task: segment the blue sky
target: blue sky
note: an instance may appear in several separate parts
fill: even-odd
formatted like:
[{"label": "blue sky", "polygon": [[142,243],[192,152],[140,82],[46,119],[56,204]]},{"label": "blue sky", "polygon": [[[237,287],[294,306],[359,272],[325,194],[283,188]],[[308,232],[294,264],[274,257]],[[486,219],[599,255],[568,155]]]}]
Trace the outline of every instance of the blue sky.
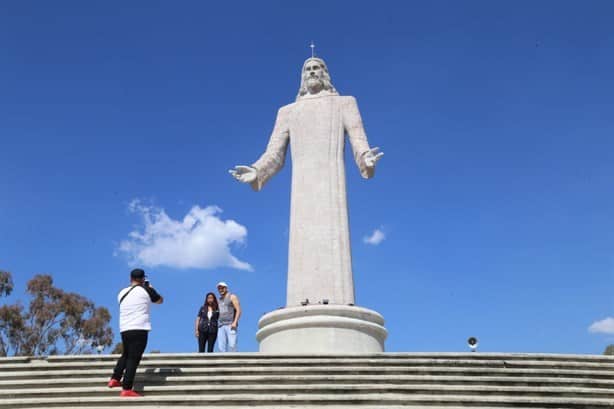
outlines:
[{"label": "blue sky", "polygon": [[[258,194],[227,175],[229,167],[254,162],[265,148],[278,107],[293,101],[298,89],[300,68],[314,40],[317,54],[326,60],[336,89],[357,98],[371,145],[385,151],[374,179],[362,180],[353,162],[346,161],[350,220],[357,304],[379,311],[386,318],[388,351],[465,351],[468,336],[478,336],[481,351],[582,353],[600,354],[614,339],[614,35],[612,2],[364,1],[260,2],[24,2],[2,3],[0,15],[0,269],[12,271],[18,288],[12,299],[22,298],[26,280],[36,273],[51,273],[59,287],[80,293],[111,309],[117,334],[116,292],[126,284],[133,259],[129,250],[150,248],[150,257],[138,260],[167,301],[153,312],[153,330],[148,348],[169,352],[196,351],[192,322],[205,293],[223,278],[240,297],[244,310],[238,346],[243,351],[256,351],[257,320],[264,313],[284,305],[291,163]],[[157,239],[155,229],[202,237],[202,247],[190,248]],[[196,231],[182,221],[190,214],[210,221],[209,230]],[[377,229],[382,232],[378,245],[363,241]],[[147,244],[129,233],[151,233]],[[144,226],[143,211],[155,218]]]}]

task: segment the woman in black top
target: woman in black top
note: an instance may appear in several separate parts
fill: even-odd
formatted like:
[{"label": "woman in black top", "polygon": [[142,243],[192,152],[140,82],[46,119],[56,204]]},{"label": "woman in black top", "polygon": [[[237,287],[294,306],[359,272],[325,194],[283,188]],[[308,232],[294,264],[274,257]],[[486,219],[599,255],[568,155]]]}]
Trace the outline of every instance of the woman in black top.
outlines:
[{"label": "woman in black top", "polygon": [[199,352],[204,352],[205,348],[205,344],[207,344],[207,352],[213,352],[214,345],[217,337],[219,312],[218,303],[214,293],[211,292],[206,294],[204,305],[200,307],[196,320],[195,327],[195,334],[198,339]]}]

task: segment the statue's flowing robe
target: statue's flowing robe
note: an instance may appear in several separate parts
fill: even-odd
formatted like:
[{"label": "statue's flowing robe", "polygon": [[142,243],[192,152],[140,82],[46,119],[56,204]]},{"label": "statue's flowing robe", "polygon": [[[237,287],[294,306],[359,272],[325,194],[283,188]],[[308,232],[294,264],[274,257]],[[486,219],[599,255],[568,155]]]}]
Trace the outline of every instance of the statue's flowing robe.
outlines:
[{"label": "statue's flowing robe", "polygon": [[344,158],[345,133],[347,133],[361,175],[365,178],[373,177],[373,168],[368,168],[364,165],[363,154],[370,149],[355,98],[350,96],[328,95],[302,98],[296,102],[280,108],[272,134],[265,152],[252,166],[257,170],[257,178],[251,185],[257,192],[283,166],[289,142],[293,166],[292,173],[291,208],[287,292],[287,306],[296,306],[307,300],[313,305],[327,300],[331,304],[354,304],[354,291],[348,221]]}]

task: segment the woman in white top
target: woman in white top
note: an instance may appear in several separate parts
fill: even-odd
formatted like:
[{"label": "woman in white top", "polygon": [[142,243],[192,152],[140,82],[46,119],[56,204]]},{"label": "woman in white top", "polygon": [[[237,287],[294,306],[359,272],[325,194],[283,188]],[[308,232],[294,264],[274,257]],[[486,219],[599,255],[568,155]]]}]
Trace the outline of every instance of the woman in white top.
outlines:
[{"label": "woman in white top", "polygon": [[207,352],[213,352],[214,345],[217,337],[219,312],[218,302],[214,293],[210,292],[206,295],[204,305],[199,308],[195,324],[195,335],[198,340],[198,344],[199,352],[205,352],[205,345],[207,345]]}]

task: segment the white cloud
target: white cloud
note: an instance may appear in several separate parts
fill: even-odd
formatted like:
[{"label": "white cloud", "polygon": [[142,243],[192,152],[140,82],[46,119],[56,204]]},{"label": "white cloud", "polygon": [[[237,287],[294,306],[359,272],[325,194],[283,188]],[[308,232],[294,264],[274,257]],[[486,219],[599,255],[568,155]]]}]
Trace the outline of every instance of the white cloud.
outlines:
[{"label": "white cloud", "polygon": [[379,245],[386,237],[385,233],[380,229],[375,229],[371,235],[369,236],[364,236],[363,238],[363,242],[367,244],[374,245]]},{"label": "white cloud", "polygon": [[593,333],[597,333],[614,334],[614,317],[608,317],[602,320],[594,322],[589,328],[589,332]]},{"label": "white cloud", "polygon": [[210,206],[202,208],[197,205],[192,207],[182,220],[175,220],[169,217],[163,209],[144,205],[138,199],[132,201],[128,207],[130,211],[140,215],[143,223],[136,229],[129,233],[129,238],[120,242],[118,252],[127,255],[131,263],[150,267],[163,266],[182,269],[191,268],[213,268],[225,266],[242,270],[252,271],[250,264],[240,260],[231,254],[231,245],[244,243],[247,235],[247,229],[233,220],[222,220],[219,216],[222,211],[218,206]]}]

